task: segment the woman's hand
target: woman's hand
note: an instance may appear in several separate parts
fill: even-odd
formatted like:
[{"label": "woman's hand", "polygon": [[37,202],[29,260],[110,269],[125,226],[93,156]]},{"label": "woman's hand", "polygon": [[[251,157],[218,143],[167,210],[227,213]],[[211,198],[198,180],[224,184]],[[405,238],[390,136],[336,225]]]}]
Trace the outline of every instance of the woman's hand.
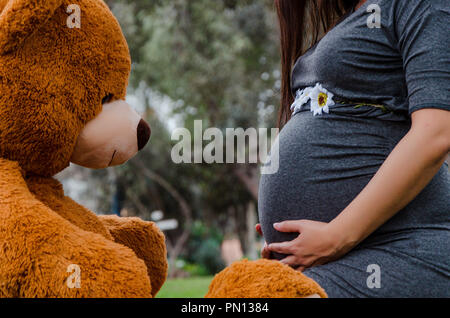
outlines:
[{"label": "woman's hand", "polygon": [[354,245],[345,241],[345,237],[331,227],[330,223],[326,223],[306,220],[300,220],[298,221],[287,221],[274,224],[274,228],[278,231],[291,233],[298,232],[299,236],[292,241],[279,243],[273,243],[268,246],[268,250],[272,252],[276,252],[289,255],[280,262],[295,267],[302,272],[306,268],[327,263],[338,258],[348,252]]},{"label": "woman's hand", "polygon": [[[261,252],[261,257],[267,259],[271,259],[271,253],[268,248],[268,246],[266,242],[264,242],[264,244],[263,248]],[[258,223],[255,228],[257,232],[260,236],[264,236],[263,235],[260,223],[259,225]]]}]

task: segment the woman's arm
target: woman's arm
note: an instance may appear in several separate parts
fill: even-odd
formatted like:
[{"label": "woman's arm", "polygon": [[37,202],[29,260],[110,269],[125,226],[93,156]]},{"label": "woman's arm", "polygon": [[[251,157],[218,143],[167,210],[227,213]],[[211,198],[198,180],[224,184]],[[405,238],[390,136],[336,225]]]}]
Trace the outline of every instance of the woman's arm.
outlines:
[{"label": "woman's arm", "polygon": [[290,265],[301,265],[302,268],[325,263],[344,255],[402,209],[420,193],[440,169],[450,149],[450,111],[435,109],[423,109],[412,113],[412,126],[410,130],[398,144],[369,183],[357,197],[330,223],[324,223],[304,220],[300,221],[288,221],[273,225],[276,229],[283,232],[300,232],[299,237],[291,242],[269,244],[269,250],[292,255],[282,261]]},{"label": "woman's arm", "polygon": [[450,149],[450,111],[431,109],[424,109],[413,113],[411,130],[398,144],[377,173],[371,181],[354,201],[331,223],[336,231],[344,231],[347,235],[346,241],[357,243],[364,239],[414,199],[432,179],[442,166]]}]

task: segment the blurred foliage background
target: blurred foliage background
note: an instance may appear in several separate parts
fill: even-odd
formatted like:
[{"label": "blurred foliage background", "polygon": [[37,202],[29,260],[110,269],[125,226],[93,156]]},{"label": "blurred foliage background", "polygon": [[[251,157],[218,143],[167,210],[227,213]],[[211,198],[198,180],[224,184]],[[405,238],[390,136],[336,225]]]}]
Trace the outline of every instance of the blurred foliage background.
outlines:
[{"label": "blurred foliage background", "polygon": [[157,214],[158,218],[177,220],[178,228],[165,231],[170,265],[170,278],[211,275],[223,269],[227,262],[221,255],[222,243],[227,240],[240,243],[231,245],[242,250],[243,257],[258,258],[260,243],[255,232],[259,167],[254,164],[174,164],[171,159],[171,149],[178,142],[171,140],[172,130],[183,126],[193,132],[193,121],[201,118],[204,127],[217,127],[225,133],[225,128],[274,127],[280,87],[278,33],[272,1],[268,0],[164,0],[106,0],[109,6],[117,18],[128,41],[133,62],[127,100],[145,117],[152,127],[152,136],[148,146],[124,166],[96,171],[72,166],[59,175],[67,193],[97,213],[140,217],[146,220],[154,220]]}]

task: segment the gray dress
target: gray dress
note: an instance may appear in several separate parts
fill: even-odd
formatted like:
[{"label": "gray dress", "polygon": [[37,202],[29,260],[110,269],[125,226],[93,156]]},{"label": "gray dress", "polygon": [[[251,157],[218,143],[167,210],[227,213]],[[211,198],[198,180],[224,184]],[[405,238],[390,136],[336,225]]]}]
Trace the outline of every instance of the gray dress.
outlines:
[{"label": "gray dress", "polygon": [[[450,38],[450,0],[368,0],[363,6],[347,15],[317,44],[298,59],[293,70],[292,79],[293,94],[320,83],[332,104],[321,109],[320,114],[314,115],[310,110],[317,110],[317,91],[295,108],[295,114],[279,134],[279,169],[277,173],[263,175],[261,179],[258,209],[265,239],[270,243],[291,240],[298,235],[281,233],[274,230],[272,224],[279,221],[305,219],[330,222],[356,197],[372,178],[396,145],[410,129],[412,112],[426,108],[436,108],[450,111],[450,58],[448,42]],[[340,260],[306,270],[305,274],[316,280],[331,297],[450,297],[450,174],[445,163],[426,188],[406,207]],[[376,27],[375,15],[380,14],[380,28]],[[286,255],[274,255],[279,259]]]}]

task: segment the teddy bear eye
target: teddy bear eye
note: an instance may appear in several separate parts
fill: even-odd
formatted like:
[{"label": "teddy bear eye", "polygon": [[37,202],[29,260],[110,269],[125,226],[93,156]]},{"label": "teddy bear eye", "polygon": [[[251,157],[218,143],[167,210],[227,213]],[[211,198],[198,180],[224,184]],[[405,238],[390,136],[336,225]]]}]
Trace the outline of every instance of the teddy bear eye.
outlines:
[{"label": "teddy bear eye", "polygon": [[102,100],[102,104],[104,104],[108,103],[112,100],[113,96],[113,94],[109,94],[105,96]]}]

